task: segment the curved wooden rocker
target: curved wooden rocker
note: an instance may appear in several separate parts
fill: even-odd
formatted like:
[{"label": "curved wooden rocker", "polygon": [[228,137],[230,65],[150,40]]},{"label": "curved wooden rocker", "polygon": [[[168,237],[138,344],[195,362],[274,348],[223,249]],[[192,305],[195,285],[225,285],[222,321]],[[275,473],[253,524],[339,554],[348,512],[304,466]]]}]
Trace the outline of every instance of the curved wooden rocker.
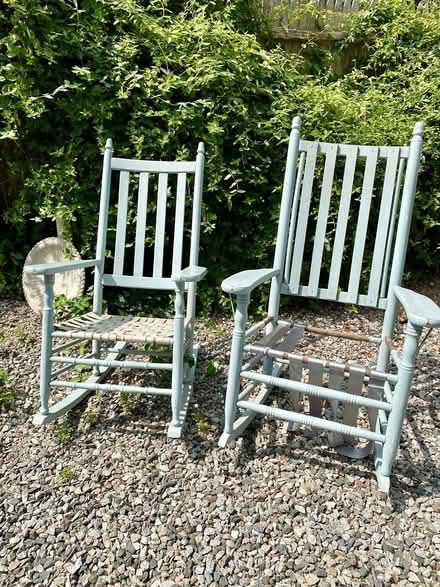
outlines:
[{"label": "curved wooden rocker", "polygon": [[[424,327],[440,327],[440,309],[429,299],[400,286],[405,262],[423,134],[423,123],[416,124],[410,146],[377,147],[313,142],[300,139],[300,118],[294,118],[288,151],[273,267],[266,269],[247,270],[226,279],[222,284],[223,291],[236,295],[237,301],[225,405],[225,427],[219,443],[223,447],[242,433],[256,415],[260,414],[286,421],[290,430],[302,427],[327,430],[330,445],[346,456],[358,458],[374,452],[377,479],[381,490],[389,492],[391,469],[397,452],[411,384],[420,334]],[[280,295],[300,296],[371,307],[385,310],[382,334],[375,336],[318,328],[293,320],[283,320],[279,318]],[[361,365],[356,362],[341,363],[303,355],[294,349],[305,333],[358,340],[374,344],[378,347],[376,365]],[[246,331],[248,304],[252,290],[266,281],[271,281],[268,317]],[[392,338],[399,303],[409,317],[402,353],[394,349]],[[291,410],[268,406],[263,403],[272,390],[289,393]],[[330,271],[322,270],[324,247],[330,256]],[[357,418],[361,406],[367,411],[367,427]],[[352,446],[352,438],[367,440],[367,447]],[[312,200],[317,204],[317,218],[310,215]],[[308,396],[309,413],[304,413],[303,396]],[[264,336],[257,342],[246,342],[262,331]],[[284,366],[289,367],[289,377],[279,376]]]},{"label": "curved wooden rocker", "polygon": [[[197,360],[198,346],[193,340],[196,299],[196,285],[206,274],[206,269],[198,266],[201,206],[204,162],[204,146],[200,142],[196,161],[149,161],[114,158],[112,152],[112,143],[109,138],[105,149],[100,203],[96,259],[25,266],[26,273],[44,276],[44,291],[40,382],[40,410],[34,419],[34,424],[46,424],[65,413],[93,391],[126,392],[171,396],[172,418],[168,428],[168,437],[181,437]],[[103,311],[103,286],[175,291],[175,319],[105,315]],[[53,324],[53,287],[56,274],[87,267],[95,268],[93,312],[57,324]],[[171,388],[102,383],[114,368],[154,370],[171,371]],[[109,208],[114,205],[111,199],[115,180],[119,184],[113,269],[110,274],[105,267],[105,251],[109,248],[107,235],[111,230]],[[126,254],[126,226],[131,214],[136,217],[134,259]],[[63,374],[69,374],[78,364],[93,369],[86,382],[59,377]],[[80,357],[69,356],[69,350],[81,341],[92,341],[92,352]],[[49,404],[50,388],[65,388],[73,390],[68,396],[54,405]],[[190,223],[185,223],[185,213],[189,207],[188,203],[193,204]],[[144,355],[148,360],[126,360],[131,354],[134,358]],[[190,233],[189,242],[185,248],[185,233]],[[157,200],[151,193],[157,184]],[[188,265],[182,269],[184,257],[188,257]],[[187,305],[185,314],[185,294],[187,294]],[[192,195],[187,193],[192,183]],[[166,271],[172,274],[168,277],[163,276]],[[53,371],[54,363],[60,367]],[[60,341],[55,347],[53,341]]]}]

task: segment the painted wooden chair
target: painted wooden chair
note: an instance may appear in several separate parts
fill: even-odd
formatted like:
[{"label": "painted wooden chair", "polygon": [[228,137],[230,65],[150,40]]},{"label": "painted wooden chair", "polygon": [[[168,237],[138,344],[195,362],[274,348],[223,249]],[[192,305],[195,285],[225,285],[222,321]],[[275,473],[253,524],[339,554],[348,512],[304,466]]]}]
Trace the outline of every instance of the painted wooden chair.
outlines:
[{"label": "painted wooden chair", "polygon": [[[259,414],[287,421],[289,430],[304,425],[309,433],[319,428],[328,431],[329,445],[338,446],[339,453],[358,458],[374,452],[377,478],[381,490],[389,492],[391,468],[397,452],[412,379],[419,337],[423,327],[440,327],[440,309],[429,299],[400,286],[405,261],[423,134],[423,123],[416,124],[410,146],[375,147],[305,141],[300,139],[300,118],[294,118],[288,151],[273,267],[266,269],[247,270],[226,279],[222,284],[223,291],[236,295],[237,304],[225,403],[225,426],[219,444],[225,446],[243,432],[255,416]],[[318,328],[293,320],[282,320],[279,315],[280,298],[283,294],[366,306],[385,310],[381,336]],[[378,351],[375,365],[360,365],[351,361],[343,363],[303,355],[294,349],[305,333],[363,341],[377,345]],[[246,330],[249,298],[253,289],[270,279],[271,287],[267,318]],[[399,303],[404,307],[408,320],[402,353],[394,349],[392,339]],[[289,393],[288,410],[263,404],[271,390]],[[328,272],[323,267],[323,254],[328,255]],[[353,438],[362,439],[363,446],[353,446]],[[288,377],[282,376],[284,366],[289,366]],[[318,208],[316,216],[312,213],[312,202]]]},{"label": "painted wooden chair", "polygon": [[[113,157],[110,138],[105,147],[100,202],[96,259],[27,266],[26,272],[43,275],[45,284],[42,332],[40,385],[41,408],[34,420],[35,425],[49,423],[73,407],[92,391],[133,392],[171,397],[172,418],[168,428],[168,437],[180,437],[192,386],[199,347],[192,341],[196,301],[196,283],[206,275],[206,269],[198,266],[199,237],[204,161],[204,145],[200,143],[195,161],[154,161],[125,159]],[[107,315],[103,313],[103,286],[175,291],[175,319]],[[55,274],[87,267],[95,267],[93,312],[54,325],[53,314],[53,286]],[[102,383],[114,368],[171,371],[171,388]],[[72,374],[72,369],[79,364],[93,370],[86,381],[77,381],[78,377],[60,378],[61,373]],[[86,356],[76,357],[69,355],[69,350],[81,341],[92,341],[92,349]],[[134,215],[136,219],[134,254],[128,255],[127,220],[132,221]],[[49,392],[54,388],[67,388],[71,393],[53,405],[49,405]],[[105,257],[107,249],[113,249],[113,269],[108,273]],[[111,197],[118,191],[116,227],[111,227],[115,203]],[[187,296],[185,315],[185,292]]]}]

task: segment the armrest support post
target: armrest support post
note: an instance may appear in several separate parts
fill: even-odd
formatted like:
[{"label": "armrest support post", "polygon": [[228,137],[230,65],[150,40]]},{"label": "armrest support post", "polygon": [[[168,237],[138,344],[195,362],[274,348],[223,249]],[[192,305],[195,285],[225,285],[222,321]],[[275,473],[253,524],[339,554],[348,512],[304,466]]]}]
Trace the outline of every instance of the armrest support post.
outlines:
[{"label": "armrest support post", "polygon": [[235,315],[235,322],[232,337],[232,345],[231,350],[228,381],[225,402],[225,432],[229,434],[232,432],[237,408],[237,403],[240,387],[240,375],[242,362],[246,325],[248,314],[248,306],[250,298],[249,292],[237,294],[237,307]]},{"label": "armrest support post", "polygon": [[392,465],[398,449],[401,430],[407,407],[409,392],[413,377],[417,352],[418,340],[423,327],[412,324],[409,320],[403,347],[401,360],[398,368],[399,372],[398,381],[393,393],[392,404],[392,410],[389,417],[385,442],[383,450],[383,458],[381,468],[381,472],[384,476],[390,477]]}]

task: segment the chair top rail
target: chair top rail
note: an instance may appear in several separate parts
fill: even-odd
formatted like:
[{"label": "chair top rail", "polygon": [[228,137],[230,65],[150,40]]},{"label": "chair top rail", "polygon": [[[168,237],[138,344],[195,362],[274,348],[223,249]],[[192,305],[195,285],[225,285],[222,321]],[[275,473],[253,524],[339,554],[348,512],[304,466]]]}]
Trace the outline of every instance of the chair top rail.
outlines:
[{"label": "chair top rail", "polygon": [[171,174],[184,173],[195,173],[196,169],[196,161],[160,161],[138,160],[119,158],[114,157],[111,161],[111,166],[112,170],[129,171],[139,173],[145,172],[150,173],[167,173]]},{"label": "chair top rail", "polygon": [[[379,146],[379,147],[363,145],[353,145],[340,143],[342,144],[337,144],[338,150],[338,155],[348,156],[352,151],[354,146],[358,148],[358,157],[367,157],[372,151],[377,149],[379,158],[387,159],[398,150],[401,158],[407,159],[409,155],[409,146]],[[312,145],[318,145],[317,152],[326,154],[334,148],[335,143],[329,143],[304,140],[300,140],[299,150],[308,152],[312,149],[317,148]]]}]

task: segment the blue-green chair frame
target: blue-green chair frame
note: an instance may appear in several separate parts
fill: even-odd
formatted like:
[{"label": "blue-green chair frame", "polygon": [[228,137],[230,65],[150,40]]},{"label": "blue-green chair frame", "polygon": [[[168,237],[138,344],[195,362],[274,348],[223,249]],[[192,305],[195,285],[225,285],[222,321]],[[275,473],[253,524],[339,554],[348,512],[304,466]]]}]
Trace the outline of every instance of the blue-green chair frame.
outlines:
[{"label": "blue-green chair frame", "polygon": [[[117,158],[113,156],[112,140],[108,139],[104,155],[96,255],[96,259],[26,266],[25,272],[43,275],[45,287],[43,309],[40,378],[40,409],[34,420],[34,424],[46,424],[63,415],[93,391],[122,392],[169,396],[171,400],[172,418],[168,428],[168,437],[180,438],[191,392],[197,358],[198,346],[193,340],[196,300],[196,284],[206,275],[206,269],[198,266],[204,158],[204,145],[200,143],[195,161],[154,161]],[[109,316],[103,313],[103,294],[104,286],[175,292],[175,314],[172,320],[145,317]],[[53,287],[55,274],[88,267],[94,267],[93,312],[55,325],[53,317]],[[114,368],[171,371],[171,388],[103,383]],[[112,273],[106,273],[105,260],[109,229],[109,207],[115,205],[110,198],[114,191],[118,191],[116,229]],[[130,206],[135,209],[136,223],[134,258],[127,255],[126,235]],[[83,340],[92,341],[92,352],[82,357],[70,356],[68,350]],[[94,370],[85,382],[74,378],[66,379],[78,364]],[[56,403],[50,403],[50,393],[53,388],[70,389],[71,393]],[[170,263],[165,263],[164,254],[169,241],[172,245]],[[126,360],[128,355],[147,355],[148,361]],[[184,235],[190,233],[190,244],[185,248]],[[158,350],[157,345],[165,345],[170,351]],[[165,276],[163,272],[171,267],[171,276]],[[189,179],[192,183],[192,193],[188,193]],[[152,217],[152,225],[149,231],[147,221]],[[157,184],[157,199],[152,188]],[[183,264],[184,257],[189,257],[187,265]],[[191,221],[185,223],[185,213]],[[62,341],[56,347],[53,341]],[[62,365],[56,371],[53,365]]]}]

